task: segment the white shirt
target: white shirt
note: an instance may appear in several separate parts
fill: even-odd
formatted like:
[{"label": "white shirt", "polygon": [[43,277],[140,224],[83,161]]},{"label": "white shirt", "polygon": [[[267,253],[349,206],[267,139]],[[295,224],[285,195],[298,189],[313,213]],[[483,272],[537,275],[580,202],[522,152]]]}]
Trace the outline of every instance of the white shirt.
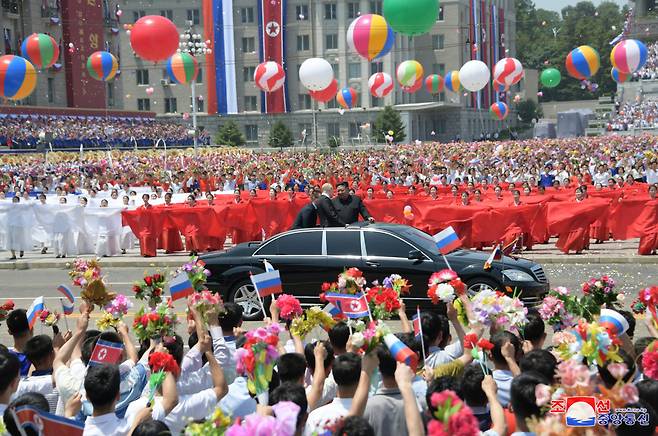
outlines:
[{"label": "white shirt", "polygon": [[82,436],[109,436],[107,435],[119,436],[128,435],[131,428],[126,419],[118,419],[114,412],[113,412],[95,417],[92,416],[87,418]]},{"label": "white shirt", "polygon": [[247,379],[244,377],[237,377],[233,383],[228,386],[228,394],[219,401],[219,406],[225,414],[230,415],[232,419],[239,417],[243,417],[256,412],[257,403],[255,399],[251,397],[247,387]]},{"label": "white shirt", "polygon": [[58,404],[59,394],[53,383],[53,378],[51,374],[46,375],[30,376],[20,380],[19,384],[16,391],[12,396],[12,400],[28,392],[35,392],[44,395],[49,404],[50,409],[50,413],[56,413]]},{"label": "white shirt", "polygon": [[306,423],[303,434],[303,436],[311,436],[316,432],[320,434],[324,433],[336,420],[347,415],[352,405],[353,398],[348,399],[335,397],[332,402],[313,411],[309,414]]},{"label": "white shirt", "polygon": [[442,364],[449,363],[458,358],[463,354],[463,348],[460,341],[456,341],[442,349],[438,347],[429,347],[429,354],[426,358],[425,363],[426,367],[435,368]]},{"label": "white shirt", "polygon": [[497,386],[497,396],[499,401],[503,407],[507,407],[510,401],[510,393],[513,376],[512,372],[507,370],[495,370],[492,372],[492,376],[496,382]]},{"label": "white shirt", "polygon": [[[336,397],[337,386],[333,377],[333,373],[330,373],[328,377],[325,380],[323,386],[321,397],[318,402],[316,408],[320,407],[329,403]],[[306,387],[306,392],[307,396],[311,392],[312,386],[310,385]]]}]

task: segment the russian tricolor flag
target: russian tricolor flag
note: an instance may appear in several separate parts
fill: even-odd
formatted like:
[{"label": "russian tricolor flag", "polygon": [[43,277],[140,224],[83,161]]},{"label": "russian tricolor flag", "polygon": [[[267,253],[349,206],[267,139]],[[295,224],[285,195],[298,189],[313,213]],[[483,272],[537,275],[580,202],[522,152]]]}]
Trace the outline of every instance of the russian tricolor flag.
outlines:
[{"label": "russian tricolor flag", "polygon": [[414,371],[416,370],[419,359],[417,354],[403,343],[402,341],[393,334],[389,333],[384,336],[384,340],[392,355],[396,361],[407,364]]},{"label": "russian tricolor flag", "polygon": [[57,289],[70,303],[74,303],[75,302],[75,298],[71,290],[66,286],[62,284],[63,285],[59,285]]},{"label": "russian tricolor flag", "polygon": [[251,276],[251,280],[254,286],[261,298],[271,295],[281,293],[282,291],[282,283],[279,272],[278,270],[272,270],[264,273]]},{"label": "russian tricolor flag", "polygon": [[184,298],[194,293],[194,288],[187,275],[185,272],[181,272],[170,281],[170,290],[172,301],[179,299]]},{"label": "russian tricolor flag", "polygon": [[40,296],[35,299],[29,308],[27,312],[27,317],[30,329],[32,329],[44,308],[45,308],[44,301],[44,297]]},{"label": "russian tricolor flag", "polygon": [[487,270],[491,269],[492,263],[496,260],[500,260],[502,257],[502,253],[501,248],[499,244],[497,244],[494,248],[491,254],[484,264],[484,269]]},{"label": "russian tricolor flag", "polygon": [[328,303],[323,309],[323,311],[328,313],[333,317],[335,317],[341,313],[341,312],[340,308],[335,305],[331,303]]},{"label": "russian tricolor flag", "polygon": [[441,254],[445,255],[458,248],[462,245],[461,241],[452,226],[451,226],[432,236],[435,242],[438,250]]}]

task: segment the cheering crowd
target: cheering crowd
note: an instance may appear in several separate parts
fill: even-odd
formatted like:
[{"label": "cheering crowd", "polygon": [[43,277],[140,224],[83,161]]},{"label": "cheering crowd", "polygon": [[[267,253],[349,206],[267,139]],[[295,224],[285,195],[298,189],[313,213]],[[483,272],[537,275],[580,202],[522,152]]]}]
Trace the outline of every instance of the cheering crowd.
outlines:
[{"label": "cheering crowd", "polygon": [[[191,435],[345,436],[498,435],[654,435],[658,424],[658,328],[656,313],[658,287],[643,289],[632,304],[633,313],[622,310],[623,299],[608,276],[586,280],[581,297],[564,288],[554,288],[538,309],[525,309],[517,297],[486,290],[470,298],[455,271],[444,270],[431,275],[427,293],[437,307],[408,319],[403,299],[410,287],[404,278],[394,275],[370,286],[358,268],[349,269],[322,288],[342,293],[325,295],[333,305],[303,309],[296,297],[280,293],[271,300],[264,327],[243,331],[241,306],[223,301],[203,288],[207,273],[197,259],[181,267],[173,277],[183,276],[190,289],[171,286],[171,299],[188,297],[187,328],[189,351],[185,350],[177,315],[163,294],[166,278],[159,274],[147,275],[133,287],[134,298],[143,302],[130,329],[122,320],[131,305],[126,296],[110,294],[98,261],[75,260],[70,275],[81,291],[78,299],[67,289],[59,292],[74,302],[81,300],[77,322],[72,331],[58,331],[59,315],[36,300],[26,312],[7,300],[0,308],[12,342],[0,347],[0,410],[6,431],[13,436],[38,434],[32,426],[43,426],[46,435],[54,434],[53,422],[68,435],[132,435],[136,436]],[[649,335],[636,338],[636,318],[645,320]],[[393,333],[385,323],[395,315],[400,316],[401,332]],[[37,333],[37,322],[53,328],[53,335]],[[96,304],[101,312],[94,328],[89,325]],[[571,410],[570,396],[586,402]],[[574,418],[587,424],[572,428]],[[548,341],[549,328],[555,331]]]},{"label": "cheering crowd", "polygon": [[634,79],[655,80],[658,76],[658,43],[653,42],[655,43],[647,44],[647,52],[648,50],[647,60],[645,64],[638,72],[633,74]]},{"label": "cheering crowd", "polygon": [[[188,133],[188,128],[179,124],[157,121],[152,118],[135,118],[108,116],[85,116],[1,114],[0,133],[0,146],[6,146],[11,149],[35,149],[40,141],[48,149],[50,144],[53,149],[79,149],[81,145],[87,149],[94,149],[148,147],[153,147],[159,139],[165,140],[168,146],[193,146],[193,140]],[[199,139],[201,144],[209,144],[209,137],[206,132],[201,132]]]},{"label": "cheering crowd", "polygon": [[640,102],[626,102],[620,105],[616,114],[612,116],[608,123],[607,128],[608,131],[625,131],[646,128],[648,129],[658,127],[658,102],[651,100],[644,100]]}]

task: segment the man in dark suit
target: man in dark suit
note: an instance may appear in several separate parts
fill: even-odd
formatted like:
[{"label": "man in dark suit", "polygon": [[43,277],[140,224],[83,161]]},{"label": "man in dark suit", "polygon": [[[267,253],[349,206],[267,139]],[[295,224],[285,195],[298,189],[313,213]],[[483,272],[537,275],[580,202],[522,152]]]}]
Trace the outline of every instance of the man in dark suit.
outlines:
[{"label": "man in dark suit", "polygon": [[302,208],[297,215],[292,227],[291,226],[291,230],[296,229],[309,228],[316,227],[317,223],[318,215],[318,207],[316,204],[320,195],[320,191],[319,188],[315,188],[309,192],[311,202]]},{"label": "man in dark suit", "polygon": [[322,187],[322,193],[316,202],[317,210],[320,221],[320,225],[323,227],[342,227],[347,224],[338,215],[334,203],[332,202],[333,188],[331,184],[325,183]]},{"label": "man in dark suit", "polygon": [[347,182],[342,182],[337,185],[337,197],[333,201],[334,206],[340,220],[348,224],[359,222],[359,215],[374,224],[374,218],[369,213],[362,201],[360,197],[350,194],[348,184]]}]

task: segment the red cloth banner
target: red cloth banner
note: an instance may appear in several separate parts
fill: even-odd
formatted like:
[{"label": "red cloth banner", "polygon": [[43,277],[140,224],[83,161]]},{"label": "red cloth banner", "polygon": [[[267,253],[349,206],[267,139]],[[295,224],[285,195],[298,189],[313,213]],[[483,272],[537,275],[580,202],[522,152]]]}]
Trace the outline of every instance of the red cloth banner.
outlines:
[{"label": "red cloth banner", "polygon": [[[105,49],[104,40],[104,29],[103,2],[99,0],[61,0],[64,47],[64,58],[66,73],[67,106],[78,108],[106,108],[105,82],[95,80],[89,76],[86,67],[87,59],[93,52]],[[70,48],[69,43],[73,43],[73,49]]]}]

